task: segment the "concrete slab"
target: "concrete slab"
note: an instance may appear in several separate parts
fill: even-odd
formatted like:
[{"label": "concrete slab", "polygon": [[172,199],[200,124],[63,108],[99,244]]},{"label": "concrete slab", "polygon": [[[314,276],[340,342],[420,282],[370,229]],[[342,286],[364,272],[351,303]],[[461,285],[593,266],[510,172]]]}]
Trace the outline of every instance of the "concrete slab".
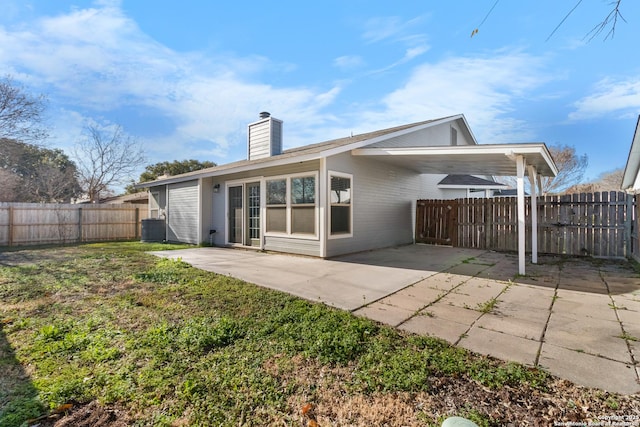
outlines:
[{"label": "concrete slab", "polygon": [[408,287],[398,292],[398,294],[408,296],[424,307],[436,301],[446,294],[447,291],[433,288],[430,285],[429,278]]},{"label": "concrete slab", "polygon": [[557,293],[557,298],[554,303],[553,308],[553,312],[558,314],[569,315],[579,318],[580,317],[593,318],[611,321],[618,321],[614,307],[613,302],[609,296],[590,293],[563,290],[559,289]]},{"label": "concrete slab", "polygon": [[[431,301],[426,302],[415,298],[411,293],[409,289],[412,287],[409,287],[395,293],[378,301],[384,304],[402,309],[414,313],[418,311],[428,305]],[[437,291],[431,290],[433,292],[437,293]]]},{"label": "concrete slab", "polygon": [[440,290],[449,291],[457,287],[466,281],[470,278],[467,276],[461,275],[445,272],[429,277],[428,282],[430,287]]},{"label": "concrete slab", "polygon": [[640,385],[637,381],[637,376],[632,365],[606,359],[551,344],[545,343],[542,348],[539,365],[553,374],[576,383],[609,391],[627,394],[640,393]]},{"label": "concrete slab", "polygon": [[[453,252],[454,258],[447,261],[445,256],[433,257],[426,257],[424,251],[412,252],[404,248],[370,252],[370,264],[363,262],[364,255],[354,256],[330,260],[281,254],[264,253],[246,250],[231,250],[224,248],[201,248],[172,251],[154,252],[158,257],[183,258],[196,267],[237,278],[266,287],[283,291],[309,300],[321,302],[331,306],[348,310],[353,310],[435,274],[430,268],[435,265],[445,269],[458,258],[463,258],[463,252]],[[421,263],[415,259],[421,257],[430,259],[429,263]],[[412,268],[403,268],[411,259],[414,263]],[[384,261],[386,254],[389,258]]]},{"label": "concrete slab", "polygon": [[356,315],[364,317],[392,326],[396,326],[412,316],[415,315],[415,311],[407,310],[401,308],[388,305],[381,302],[376,302],[365,307],[359,309],[353,312]]},{"label": "concrete slab", "polygon": [[548,316],[548,311],[554,301],[555,293],[555,289],[535,287],[526,285],[515,284],[510,286],[501,294],[499,299],[498,308],[506,313],[512,312],[515,313],[523,309],[535,309],[547,313],[543,316],[544,322]]},{"label": "concrete slab", "polygon": [[452,305],[440,300],[440,301],[422,310],[420,313],[429,317],[451,321],[467,325],[467,329],[483,314],[474,310]]},{"label": "concrete slab", "polygon": [[490,314],[486,314],[476,321],[475,327],[481,328],[522,338],[529,340],[535,340],[539,342],[542,340],[542,336],[545,329],[545,322],[541,322],[537,320],[529,320],[518,317]]},{"label": "concrete slab", "polygon": [[535,365],[536,359],[540,346],[540,342],[475,326],[466,333],[466,336],[459,341],[458,345],[465,348],[478,353],[495,357],[505,360],[509,360],[533,366]]},{"label": "concrete slab", "polygon": [[469,328],[469,324],[456,322],[454,321],[425,314],[421,314],[410,319],[407,322],[400,324],[399,329],[412,333],[437,337],[443,339],[454,345]]},{"label": "concrete slab", "polygon": [[619,322],[603,320],[589,317],[553,313],[550,318],[545,336],[545,342],[556,346],[604,357],[624,363],[632,363],[626,342],[622,337],[622,330]]}]

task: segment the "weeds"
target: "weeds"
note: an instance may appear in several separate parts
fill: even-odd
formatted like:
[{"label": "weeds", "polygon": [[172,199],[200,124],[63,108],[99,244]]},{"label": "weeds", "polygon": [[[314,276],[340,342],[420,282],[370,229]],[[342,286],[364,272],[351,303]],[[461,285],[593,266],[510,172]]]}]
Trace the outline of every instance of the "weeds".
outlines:
[{"label": "weeds", "polygon": [[[251,285],[231,278],[197,270],[178,259],[158,259],[142,252],[165,245],[146,245],[128,242],[65,247],[67,257],[0,268],[0,283],[2,327],[0,334],[0,364],[0,425],[16,426],[64,403],[95,401],[118,404],[137,416],[137,423],[169,425],[177,421],[200,425],[265,425],[286,418],[289,402],[297,396],[317,394],[319,377],[305,378],[305,366],[319,366],[319,372],[341,371],[349,373],[340,379],[343,389],[358,394],[431,392],[434,377],[465,378],[491,388],[526,384],[542,390],[547,382],[545,373],[517,365],[493,362],[434,338],[403,335],[395,330],[345,312]],[[267,367],[275,360],[289,361],[290,367],[283,364],[274,371]]]}]

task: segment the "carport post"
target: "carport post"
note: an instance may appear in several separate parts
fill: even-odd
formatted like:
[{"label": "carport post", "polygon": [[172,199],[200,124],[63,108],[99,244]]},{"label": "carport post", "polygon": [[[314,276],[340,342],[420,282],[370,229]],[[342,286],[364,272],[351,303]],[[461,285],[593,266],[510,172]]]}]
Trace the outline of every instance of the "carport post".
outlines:
[{"label": "carport post", "polygon": [[537,191],[536,184],[538,179],[537,170],[535,166],[531,165],[528,168],[529,174],[528,174],[531,187],[531,208],[530,212],[532,227],[531,241],[532,243],[531,250],[532,248],[532,263],[537,265],[538,251],[538,238],[537,215]]},{"label": "carport post", "polygon": [[523,155],[517,155],[516,158],[517,182],[517,205],[518,227],[518,246],[519,268],[519,275],[525,275],[525,213],[524,182],[525,159]]}]

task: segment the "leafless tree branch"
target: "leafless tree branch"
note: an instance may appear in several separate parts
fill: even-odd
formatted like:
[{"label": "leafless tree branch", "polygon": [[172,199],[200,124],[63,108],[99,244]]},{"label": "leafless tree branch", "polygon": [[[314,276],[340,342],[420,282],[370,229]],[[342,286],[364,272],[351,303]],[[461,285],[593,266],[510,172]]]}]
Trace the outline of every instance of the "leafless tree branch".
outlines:
[{"label": "leafless tree branch", "polygon": [[32,96],[24,92],[23,88],[19,87],[15,84],[10,76],[0,79],[0,137],[17,139],[24,141],[37,141],[46,138],[47,132],[41,127],[43,119],[43,114],[46,104],[46,98],[44,95]]},{"label": "leafless tree branch", "polygon": [[119,125],[103,128],[96,125],[88,125],[85,129],[85,136],[76,146],[74,152],[77,162],[83,188],[91,202],[99,202],[100,194],[108,191],[111,186],[122,184],[133,178],[136,171],[145,161],[144,153],[141,146],[130,136],[125,133]]}]

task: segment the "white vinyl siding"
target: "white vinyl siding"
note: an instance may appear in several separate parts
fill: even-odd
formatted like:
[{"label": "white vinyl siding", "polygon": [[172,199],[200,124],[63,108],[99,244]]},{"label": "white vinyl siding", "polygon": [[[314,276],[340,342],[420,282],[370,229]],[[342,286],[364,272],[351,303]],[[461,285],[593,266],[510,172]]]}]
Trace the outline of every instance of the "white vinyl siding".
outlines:
[{"label": "white vinyl siding", "polygon": [[273,251],[290,253],[311,256],[320,256],[320,243],[319,239],[311,240],[313,239],[294,239],[285,237],[273,236],[266,236],[264,249],[268,251]]},{"label": "white vinyl siding", "polygon": [[351,205],[353,221],[351,238],[334,238],[330,235],[327,241],[326,257],[330,257],[355,252],[412,243],[415,217],[415,204],[420,190],[420,177],[415,172],[386,163],[373,160],[353,157],[349,152],[327,158],[328,175],[339,173],[352,175],[353,199]]},{"label": "white vinyl siding", "polygon": [[199,191],[198,181],[197,180],[169,185],[167,190],[168,196],[167,221],[167,240],[177,242],[196,244],[198,243],[198,214],[200,210],[198,193]]}]

